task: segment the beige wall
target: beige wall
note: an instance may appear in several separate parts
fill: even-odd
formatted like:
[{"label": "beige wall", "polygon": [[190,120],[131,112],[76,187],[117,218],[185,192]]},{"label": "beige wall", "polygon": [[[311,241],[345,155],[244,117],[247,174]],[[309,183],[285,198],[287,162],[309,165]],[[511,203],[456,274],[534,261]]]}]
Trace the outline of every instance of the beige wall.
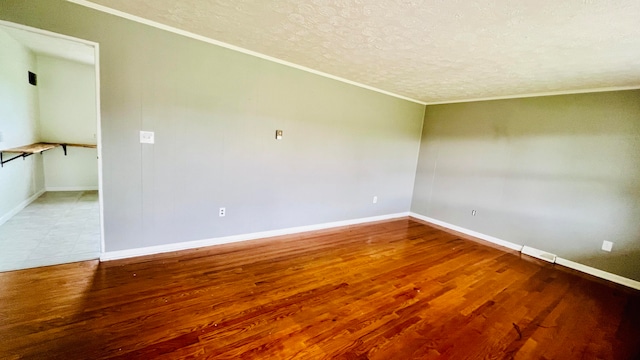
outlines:
[{"label": "beige wall", "polygon": [[[554,253],[561,257],[640,281],[640,91],[611,92],[427,106],[412,206],[416,213],[511,242]],[[613,251],[609,253],[600,250],[603,240],[614,241]],[[476,216],[471,215],[472,210],[478,211]]]}]

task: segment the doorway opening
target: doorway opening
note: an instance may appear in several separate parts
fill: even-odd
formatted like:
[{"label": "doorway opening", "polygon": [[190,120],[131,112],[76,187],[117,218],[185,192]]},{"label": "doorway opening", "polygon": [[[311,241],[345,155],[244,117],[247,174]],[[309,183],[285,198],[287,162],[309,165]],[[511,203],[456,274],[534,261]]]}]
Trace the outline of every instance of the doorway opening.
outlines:
[{"label": "doorway opening", "polygon": [[0,272],[95,259],[104,251],[104,241],[100,120],[99,67],[99,47],[96,43],[4,21],[0,21],[0,87],[0,230]]}]

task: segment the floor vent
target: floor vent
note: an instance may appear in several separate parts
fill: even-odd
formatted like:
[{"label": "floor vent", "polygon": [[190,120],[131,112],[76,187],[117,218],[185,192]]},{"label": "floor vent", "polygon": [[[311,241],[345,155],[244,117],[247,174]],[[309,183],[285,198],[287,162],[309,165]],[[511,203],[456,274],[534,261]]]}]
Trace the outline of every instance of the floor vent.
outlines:
[{"label": "floor vent", "polygon": [[523,246],[521,253],[530,256],[546,261],[551,263],[555,263],[556,261],[557,256],[554,254],[549,253],[533,248],[525,246]]}]

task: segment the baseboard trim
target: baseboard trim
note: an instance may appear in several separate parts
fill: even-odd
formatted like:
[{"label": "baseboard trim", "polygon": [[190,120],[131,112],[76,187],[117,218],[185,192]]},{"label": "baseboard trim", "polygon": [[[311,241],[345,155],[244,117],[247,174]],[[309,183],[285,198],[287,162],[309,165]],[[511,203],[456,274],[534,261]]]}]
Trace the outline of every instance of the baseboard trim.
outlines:
[{"label": "baseboard trim", "polygon": [[400,218],[409,216],[409,212],[398,213],[364,218],[340,221],[275,230],[222,237],[176,243],[147,247],[115,251],[103,252],[100,257],[100,261],[109,261],[178,251],[245,241],[280,236],[339,227]]},{"label": "baseboard trim", "polygon": [[47,187],[46,186],[45,191],[50,192],[54,192],[73,191],[94,191],[99,190],[99,186],[79,186],[77,187]]},{"label": "baseboard trim", "polygon": [[523,246],[521,252],[523,254],[548,262],[552,263],[556,263],[557,257],[555,254],[548,253],[544,251],[526,246]]},{"label": "baseboard trim", "polygon": [[524,246],[517,244],[494,237],[464,228],[442,221],[428,217],[412,212],[411,211],[409,216],[425,221],[425,222],[440,226],[477,238],[517,251],[521,251]]},{"label": "baseboard trim", "polygon": [[640,290],[640,282],[632,279],[627,278],[585,265],[565,259],[538,249],[519,245],[503,240],[467,229],[438,220],[418,214],[410,212],[409,216],[416,218],[429,223],[462,233],[512,249],[519,251],[523,254],[575,270],[606,280],[638,290]]},{"label": "baseboard trim", "polygon": [[606,280],[622,285],[638,290],[640,290],[640,282],[611,273],[588,266],[559,257],[556,257],[556,264],[575,270]]},{"label": "baseboard trim", "polygon": [[5,216],[0,217],[0,225],[4,224],[7,221],[18,213],[25,208],[39,197],[45,192],[45,189],[42,189],[27,199],[4,215]]}]

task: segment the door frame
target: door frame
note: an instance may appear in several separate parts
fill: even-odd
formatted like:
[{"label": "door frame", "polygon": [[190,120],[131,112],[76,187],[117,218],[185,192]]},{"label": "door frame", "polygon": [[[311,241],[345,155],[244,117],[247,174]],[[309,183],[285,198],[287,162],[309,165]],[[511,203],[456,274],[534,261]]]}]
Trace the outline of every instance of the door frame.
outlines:
[{"label": "door frame", "polygon": [[40,35],[49,37],[62,39],[79,43],[93,47],[95,64],[94,65],[96,92],[96,102],[95,106],[96,112],[96,136],[98,168],[98,181],[100,224],[100,255],[98,259],[105,253],[104,218],[103,177],[102,154],[101,116],[100,75],[100,66],[99,43],[57,33],[24,25],[16,23],[0,20],[0,25],[34,33]]}]

